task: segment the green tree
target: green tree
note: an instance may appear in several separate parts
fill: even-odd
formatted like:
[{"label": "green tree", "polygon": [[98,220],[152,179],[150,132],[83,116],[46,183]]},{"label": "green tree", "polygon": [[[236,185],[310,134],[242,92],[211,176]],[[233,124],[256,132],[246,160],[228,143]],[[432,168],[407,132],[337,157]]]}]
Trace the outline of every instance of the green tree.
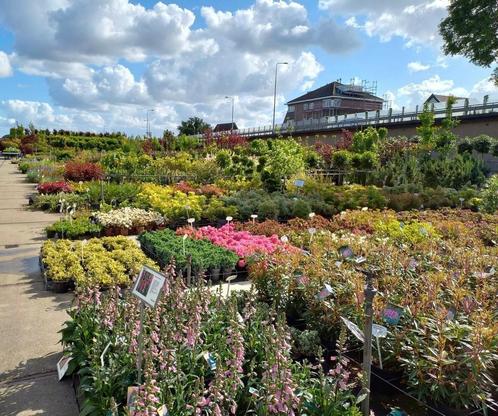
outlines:
[{"label": "green tree", "polygon": [[[444,41],[443,49],[445,54],[456,55],[464,55],[473,63],[480,66],[488,67],[497,62],[498,50],[498,2],[495,0],[451,0],[448,10],[448,16],[439,24],[439,29]],[[495,82],[498,86],[498,66],[492,76]]]},{"label": "green tree", "polygon": [[204,133],[206,130],[210,129],[210,125],[201,118],[197,117],[190,117],[187,121],[182,121],[180,126],[178,128],[180,135],[195,135]]},{"label": "green tree", "polygon": [[420,126],[416,128],[421,143],[425,145],[433,145],[434,143],[437,129],[435,126],[435,118],[433,113],[430,109],[428,103],[425,103],[422,113],[419,116]]}]

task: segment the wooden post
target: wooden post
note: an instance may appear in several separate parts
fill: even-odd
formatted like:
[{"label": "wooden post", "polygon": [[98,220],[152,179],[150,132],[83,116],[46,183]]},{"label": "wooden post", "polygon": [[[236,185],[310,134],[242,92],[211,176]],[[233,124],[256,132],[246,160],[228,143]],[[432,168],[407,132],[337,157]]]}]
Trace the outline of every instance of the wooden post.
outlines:
[{"label": "wooden post", "polygon": [[365,339],[363,353],[363,369],[365,380],[364,393],[366,396],[362,403],[362,410],[363,416],[370,416],[370,396],[371,374],[372,348],[372,335],[373,313],[373,300],[376,293],[377,292],[372,283],[373,275],[373,271],[366,271],[364,272],[366,279],[366,284],[364,292],[365,298],[365,318],[364,335]]}]

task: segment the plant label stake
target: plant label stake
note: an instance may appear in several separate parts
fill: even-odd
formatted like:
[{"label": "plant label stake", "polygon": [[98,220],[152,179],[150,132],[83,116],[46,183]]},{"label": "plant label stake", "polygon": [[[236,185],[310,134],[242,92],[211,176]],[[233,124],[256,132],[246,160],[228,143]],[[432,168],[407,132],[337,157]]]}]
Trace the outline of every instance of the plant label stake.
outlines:
[{"label": "plant label stake", "polygon": [[310,212],[308,215],[311,221],[315,216],[315,213],[314,212]]},{"label": "plant label stake", "polygon": [[366,283],[364,292],[365,298],[365,316],[364,335],[365,339],[363,353],[363,370],[365,374],[366,385],[364,389],[365,398],[362,403],[363,416],[370,416],[370,392],[371,372],[372,350],[372,335],[373,313],[373,300],[377,290],[373,287],[374,270],[363,270],[362,272],[365,276]]},{"label": "plant label stake", "polygon": [[145,305],[154,308],[156,305],[166,278],[160,273],[146,266],[143,266],[132,290],[132,294],[140,299],[140,322],[137,363],[138,383],[141,386],[142,376],[143,344],[143,328]]},{"label": "plant label stake", "polygon": [[230,293],[230,289],[231,281],[233,281],[238,276],[234,275],[230,275],[232,276],[227,277],[226,282],[228,282],[227,289],[227,298],[228,298]]},{"label": "plant label stake", "polygon": [[313,238],[313,237],[316,232],[316,228],[312,227],[308,229],[308,231],[310,235],[310,239],[309,244],[311,245]]},{"label": "plant label stake", "polygon": [[355,324],[349,320],[341,316],[341,320],[343,321],[346,326],[357,339],[363,343],[364,343],[365,339],[364,335],[360,328]]},{"label": "plant label stake", "polygon": [[187,221],[189,224],[192,230],[193,230],[193,223],[195,222],[195,218],[188,218]]},{"label": "plant label stake", "polygon": [[72,357],[70,356],[65,355],[61,357],[61,358],[57,363],[58,380],[61,381],[68,369],[69,363],[72,359]]},{"label": "plant label stake", "polygon": [[255,224],[255,220],[259,217],[258,216],[257,214],[253,214],[251,215],[252,223]]},{"label": "plant label stake", "polygon": [[233,217],[231,216],[227,216],[226,219],[228,226],[233,219]]},{"label": "plant label stake", "polygon": [[185,257],[186,253],[186,242],[187,236],[185,233],[182,238],[183,248],[183,254]]},{"label": "plant label stake", "polygon": [[379,365],[380,369],[383,369],[382,359],[381,354],[380,343],[379,338],[385,338],[387,334],[387,328],[381,325],[376,324],[372,324],[372,331],[373,335],[376,339],[376,342],[378,351]]}]

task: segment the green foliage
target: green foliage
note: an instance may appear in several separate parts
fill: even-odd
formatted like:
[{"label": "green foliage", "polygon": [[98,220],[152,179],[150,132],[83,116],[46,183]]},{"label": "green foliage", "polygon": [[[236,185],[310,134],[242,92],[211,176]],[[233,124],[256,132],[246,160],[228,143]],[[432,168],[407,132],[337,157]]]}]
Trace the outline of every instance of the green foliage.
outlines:
[{"label": "green foliage", "polygon": [[60,193],[58,194],[39,194],[34,197],[33,204],[33,208],[52,212],[58,212],[60,207],[60,201],[64,199],[66,203],[70,205],[76,204],[78,208],[86,205],[86,199],[84,195],[80,195],[75,193]]},{"label": "green foliage", "polygon": [[187,121],[182,121],[178,128],[180,135],[184,135],[189,136],[201,134],[205,132],[206,130],[210,129],[210,125],[205,122],[202,118],[196,117],[190,117]]},{"label": "green foliage", "polygon": [[425,145],[431,145],[434,143],[437,129],[435,126],[435,120],[433,112],[431,111],[428,103],[425,103],[422,113],[420,113],[419,118],[420,122],[420,126],[416,128],[418,136],[420,137],[420,142]]},{"label": "green foliage", "polygon": [[[289,177],[297,173],[304,171],[305,164],[304,157],[304,151],[300,144],[292,139],[276,139],[268,142],[269,150],[262,168],[261,178],[266,189],[272,191],[279,189],[281,180]],[[260,163],[263,161],[260,157]]]},{"label": "green foliage", "polygon": [[346,170],[350,167],[351,163],[351,152],[350,152],[346,150],[341,150],[334,152],[332,155],[332,166],[336,169],[342,170]]},{"label": "green foliage", "polygon": [[493,175],[487,180],[483,189],[480,196],[480,209],[485,212],[492,214],[498,210],[498,175]]},{"label": "green foliage", "polygon": [[[495,63],[498,55],[498,3],[494,0],[452,0],[448,7],[448,16],[439,24],[439,29],[444,41],[443,49],[446,54],[455,55],[463,55],[476,65],[487,67]],[[498,67],[494,72],[498,71]]]},{"label": "green foliage", "polygon": [[70,135],[53,135],[46,137],[47,144],[51,147],[58,149],[65,149],[69,148],[80,149],[87,149],[85,150],[93,149],[101,151],[119,150],[123,148],[124,143],[129,140],[121,136],[111,137],[94,137]]},{"label": "green foliage", "polygon": [[493,141],[493,138],[487,135],[482,134],[472,139],[472,146],[475,151],[482,154],[486,154],[490,152]]},{"label": "green foliage", "polygon": [[399,243],[412,244],[412,245],[419,244],[425,241],[433,240],[439,237],[433,226],[430,223],[413,221],[406,223],[401,222],[395,219],[390,219],[377,222],[374,226],[375,230],[379,235],[391,238],[392,239]]},{"label": "green foliage", "polygon": [[187,267],[188,261],[190,255],[193,274],[215,268],[226,267],[234,267],[238,259],[236,254],[221,247],[217,246],[206,240],[198,240],[177,236],[173,230],[166,229],[161,231],[150,233],[151,232],[144,233],[139,236],[139,240],[145,252],[163,268],[173,262],[175,263],[179,270],[183,270]]},{"label": "green foliage", "polygon": [[172,141],[171,146],[173,150],[189,152],[194,150],[198,148],[200,144],[199,138],[185,134],[181,134]]},{"label": "green foliage", "polygon": [[381,140],[381,134],[385,137],[386,131],[383,130],[381,133],[376,129],[372,127],[368,127],[367,129],[354,133],[353,138],[352,146],[352,150],[357,153],[362,153],[368,151],[376,151]]},{"label": "green foliage", "polygon": [[101,231],[101,226],[92,222],[88,217],[78,217],[72,220],[62,219],[50,226],[46,228],[47,234],[57,234],[60,238],[77,239],[75,238],[97,236]]},{"label": "green foliage", "polygon": [[466,139],[459,143],[458,146],[458,152],[459,154],[468,153],[472,153],[473,147],[473,145],[470,139],[466,138]]}]

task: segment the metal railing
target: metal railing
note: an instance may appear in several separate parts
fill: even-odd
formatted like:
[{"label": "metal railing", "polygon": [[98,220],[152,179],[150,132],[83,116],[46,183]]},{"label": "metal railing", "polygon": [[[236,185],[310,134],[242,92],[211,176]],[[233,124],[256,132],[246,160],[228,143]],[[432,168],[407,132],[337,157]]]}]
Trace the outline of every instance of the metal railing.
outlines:
[{"label": "metal railing", "polygon": [[[263,126],[252,128],[238,129],[233,132],[237,134],[246,137],[269,136],[275,134],[296,134],[317,131],[337,130],[343,128],[376,126],[375,127],[396,123],[404,123],[418,120],[418,119],[424,107],[417,106],[415,110],[407,111],[403,107],[401,111],[395,113],[392,109],[357,113],[338,116],[333,116],[320,119],[305,120],[297,123],[276,125],[274,130],[271,126]],[[498,102],[493,102],[489,103],[485,101],[480,104],[469,104],[467,99],[463,105],[453,106],[452,111],[452,117],[458,118],[465,116],[475,115],[498,114]],[[446,103],[431,104],[431,109],[436,119],[441,119],[446,117]]]}]

